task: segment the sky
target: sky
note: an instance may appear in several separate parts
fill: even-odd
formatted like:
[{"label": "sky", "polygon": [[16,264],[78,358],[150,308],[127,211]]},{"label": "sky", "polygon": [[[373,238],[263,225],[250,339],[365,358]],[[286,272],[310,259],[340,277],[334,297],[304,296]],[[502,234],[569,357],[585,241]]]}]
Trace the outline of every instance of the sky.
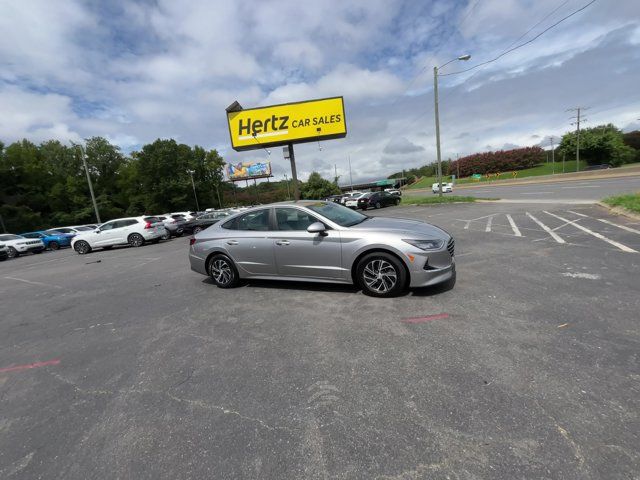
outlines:
[{"label": "sky", "polygon": [[227,162],[270,160],[276,179],[291,171],[279,148],[238,153],[230,148],[225,108],[237,99],[245,108],[333,96],[344,96],[348,135],[345,139],[295,145],[298,174],[303,181],[314,170],[331,179],[336,167],[342,184],[350,183],[347,160],[351,159],[353,182],[380,179],[398,171],[436,161],[433,95],[433,68],[466,53],[473,57],[467,62],[454,61],[441,70],[439,80],[442,158],[452,158],[482,151],[551,143],[572,128],[570,107],[584,106],[585,127],[610,122],[625,130],[640,128],[640,2],[636,0],[599,0],[530,43],[480,68],[456,74],[529,40],[565,16],[587,4],[590,0],[346,0],[288,1],[156,0],[152,1],[0,0],[0,140],[6,144],[24,138],[37,142],[54,138],[67,143],[101,135],[128,153],[158,138],[173,138],[182,143],[217,149]]}]

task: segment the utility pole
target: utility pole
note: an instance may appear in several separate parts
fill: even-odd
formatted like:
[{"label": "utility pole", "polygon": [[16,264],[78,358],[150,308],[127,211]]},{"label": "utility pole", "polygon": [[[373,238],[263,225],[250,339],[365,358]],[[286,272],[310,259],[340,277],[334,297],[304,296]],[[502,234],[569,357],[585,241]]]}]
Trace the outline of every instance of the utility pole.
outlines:
[{"label": "utility pole", "polygon": [[565,158],[566,154],[567,153],[563,152],[562,161],[562,173],[565,173]]},{"label": "utility pole", "polygon": [[291,199],[290,198],[290,193],[289,184],[286,172],[284,175],[284,176],[287,189],[287,200]]},{"label": "utility pole", "polygon": [[193,170],[187,170],[187,172],[190,176],[193,189],[196,206],[196,211],[200,211],[196,191],[193,175],[196,172]]},{"label": "utility pole", "polygon": [[437,171],[438,191],[439,197],[442,197],[443,192],[442,191],[441,153],[440,140],[439,110],[438,105],[439,105],[438,96],[438,67],[434,66],[433,70],[434,76],[434,100],[435,118],[436,138],[437,160]]},{"label": "utility pole", "polygon": [[291,142],[287,146],[283,147],[283,152],[284,158],[290,160],[292,177],[293,184],[294,198],[296,201],[300,200],[300,194],[298,182],[297,178],[297,174],[295,162],[295,157],[293,145]]},{"label": "utility pole", "polygon": [[552,135],[550,138],[551,149],[552,155],[552,174],[555,174],[555,154],[554,139]]},{"label": "utility pole", "polygon": [[339,178],[337,174],[337,164],[334,164],[334,182],[337,187],[339,179]]},{"label": "utility pole", "polygon": [[459,167],[459,161],[460,155],[458,154],[456,154],[456,161],[457,173],[457,177],[456,178],[458,182],[460,178]]},{"label": "utility pole", "polygon": [[571,124],[576,126],[576,172],[580,171],[579,170],[580,160],[579,156],[580,152],[580,123],[587,120],[581,117],[581,112],[588,109],[588,107],[575,107],[566,111],[576,111],[576,116],[570,118],[575,118],[577,121]]},{"label": "utility pole", "polygon": [[102,223],[100,217],[96,200],[88,168],[87,164],[86,159],[85,151],[81,144],[76,146],[79,147],[87,180],[94,209],[96,216],[97,221],[100,225]]},{"label": "utility pole", "polygon": [[351,190],[353,193],[353,185],[352,172],[350,159],[350,155],[348,155],[349,172],[350,178],[350,184]]},{"label": "utility pole", "polygon": [[0,214],[0,226],[2,226],[3,233],[7,233],[7,231],[4,223],[3,220],[2,216]]}]

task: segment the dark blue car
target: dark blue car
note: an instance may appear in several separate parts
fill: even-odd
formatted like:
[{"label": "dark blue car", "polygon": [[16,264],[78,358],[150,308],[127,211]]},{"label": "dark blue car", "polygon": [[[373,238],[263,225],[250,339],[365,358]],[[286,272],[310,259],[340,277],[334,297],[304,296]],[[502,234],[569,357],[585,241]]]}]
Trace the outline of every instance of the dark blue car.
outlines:
[{"label": "dark blue car", "polygon": [[42,240],[46,249],[57,250],[62,247],[66,247],[71,245],[71,240],[75,235],[71,234],[67,234],[53,230],[50,230],[46,232],[42,231],[30,232],[21,234],[21,236],[28,238],[37,238]]}]

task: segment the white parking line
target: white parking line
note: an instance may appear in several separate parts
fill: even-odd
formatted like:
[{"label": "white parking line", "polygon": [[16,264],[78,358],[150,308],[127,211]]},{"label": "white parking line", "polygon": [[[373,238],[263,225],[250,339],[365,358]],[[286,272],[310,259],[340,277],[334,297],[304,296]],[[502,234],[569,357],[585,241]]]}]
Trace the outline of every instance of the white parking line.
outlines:
[{"label": "white parking line", "polygon": [[545,191],[543,192],[523,192],[519,194],[522,195],[538,195],[554,193],[549,191]]},{"label": "white parking line", "polygon": [[62,287],[57,285],[49,284],[44,283],[35,281],[31,281],[19,278],[14,277],[4,276],[5,279],[17,281],[33,285],[40,286],[51,287],[59,289],[63,288]]},{"label": "white parking line", "polygon": [[545,211],[543,212],[547,214],[568,223],[570,223],[575,227],[587,233],[608,243],[614,246],[622,251],[630,253],[638,253],[637,251],[620,243],[610,239],[599,233],[589,230],[589,229],[578,224],[574,220],[573,222],[555,214]]},{"label": "white parking line", "polygon": [[506,214],[506,216],[510,224],[515,236],[522,236],[522,235],[519,229],[516,225],[513,219],[510,214]]},{"label": "white parking line", "polygon": [[492,215],[488,215],[472,219],[468,220],[460,220],[466,222],[464,229],[469,229],[469,226],[471,222],[494,216],[494,215],[498,215],[496,214],[490,214]]},{"label": "white parking line", "polygon": [[493,219],[494,217],[492,216],[487,219],[486,229],[485,227],[485,232],[491,232],[491,228]]},{"label": "white parking line", "polygon": [[604,223],[633,233],[640,234],[640,231],[627,226],[614,223],[609,221],[605,219],[596,219],[599,221]]},{"label": "white parking line", "polygon": [[540,221],[535,217],[528,212],[526,212],[526,215],[530,218],[536,223],[553,238],[557,242],[561,244],[565,244],[566,243],[564,239],[563,239],[558,235],[551,229]]},{"label": "white parking line", "polygon": [[584,214],[577,212],[569,210],[568,209],[568,213],[571,213],[577,215],[581,217],[585,217],[588,218],[588,216]]}]

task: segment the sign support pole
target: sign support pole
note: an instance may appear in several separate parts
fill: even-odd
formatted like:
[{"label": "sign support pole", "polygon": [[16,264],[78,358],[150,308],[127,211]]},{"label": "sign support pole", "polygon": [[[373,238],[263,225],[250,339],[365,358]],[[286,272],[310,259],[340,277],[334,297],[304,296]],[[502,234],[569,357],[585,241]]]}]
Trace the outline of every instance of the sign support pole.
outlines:
[{"label": "sign support pole", "polygon": [[289,160],[290,158],[292,177],[294,194],[294,198],[296,201],[300,200],[300,194],[298,182],[297,178],[297,174],[295,162],[294,148],[292,143],[288,143],[289,155]]}]

